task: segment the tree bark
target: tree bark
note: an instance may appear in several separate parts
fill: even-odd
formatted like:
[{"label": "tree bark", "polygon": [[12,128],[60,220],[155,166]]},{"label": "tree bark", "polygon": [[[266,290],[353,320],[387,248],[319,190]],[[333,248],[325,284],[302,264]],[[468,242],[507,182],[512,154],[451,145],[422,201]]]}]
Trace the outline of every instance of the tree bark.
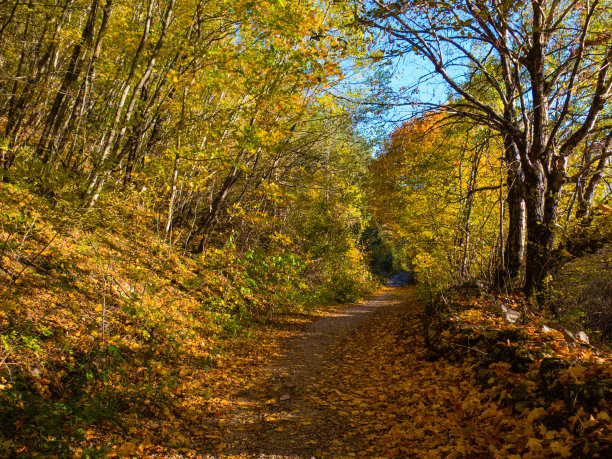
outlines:
[{"label": "tree bark", "polygon": [[508,190],[506,200],[508,207],[508,232],[501,264],[497,269],[496,282],[500,289],[510,285],[516,280],[524,261],[526,230],[526,211],[523,193],[524,187],[524,181],[520,157],[516,146],[509,136],[504,136],[505,160],[507,167],[506,185]]},{"label": "tree bark", "polygon": [[216,218],[223,207],[231,190],[240,177],[240,170],[234,166],[226,177],[220,190],[211,203],[209,210],[202,219],[196,232],[197,233],[201,233],[202,235],[197,248],[197,252],[203,252],[205,245],[207,233]]},{"label": "tree bark", "polygon": [[97,12],[98,12],[99,0],[93,0],[88,16],[79,41],[74,45],[67,68],[48,115],[36,149],[36,153],[45,162],[49,161],[51,154],[48,149],[53,137],[57,132],[62,122],[66,108],[65,99],[77,81],[82,71],[83,63],[83,54],[93,42]]},{"label": "tree bark", "polygon": [[117,109],[114,121],[109,132],[98,164],[91,175],[85,196],[85,207],[92,208],[95,204],[116,160],[112,153],[119,150],[120,143],[123,139],[127,131],[129,123],[134,113],[138,96],[151,77],[158,56],[165,41],[166,36],[174,12],[175,0],[171,0],[166,10],[162,24],[162,29],[159,37],[148,61],[147,67],[135,86],[124,115],[123,109],[127,100],[132,80],[136,71],[139,56],[143,50],[151,26],[152,16],[152,8],[150,7],[147,15],[146,26],[142,36],[140,44],[132,63],[132,68],[124,85],[121,100]]},{"label": "tree bark", "polygon": [[531,295],[541,288],[546,272],[546,266],[550,258],[549,248],[552,244],[552,228],[547,225],[545,219],[545,206],[546,178],[542,167],[525,170],[525,199],[527,206],[527,231],[528,235],[526,257],[526,279],[524,289],[527,295]]},{"label": "tree bark", "polygon": [[[583,224],[588,225],[591,220],[591,212],[593,201],[597,188],[603,177],[612,152],[610,148],[612,144],[612,131],[610,131],[601,145],[599,159],[597,166],[587,184],[582,174],[578,179],[577,185],[579,190],[578,203],[578,207],[576,213],[576,218],[583,221]],[[588,163],[591,161],[591,151],[589,151],[586,163],[587,170],[590,168]]]}]

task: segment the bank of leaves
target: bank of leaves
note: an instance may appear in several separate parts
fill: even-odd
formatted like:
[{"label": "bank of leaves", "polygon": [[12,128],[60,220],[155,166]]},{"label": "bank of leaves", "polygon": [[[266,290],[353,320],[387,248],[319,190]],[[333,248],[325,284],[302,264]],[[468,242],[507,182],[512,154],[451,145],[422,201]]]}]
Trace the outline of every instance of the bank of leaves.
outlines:
[{"label": "bank of leaves", "polygon": [[562,323],[551,319],[539,310],[532,307],[521,296],[484,294],[477,289],[464,288],[450,292],[429,309],[426,337],[431,359],[443,358],[452,362],[472,362],[473,376],[483,390],[497,390],[499,406],[511,413],[526,415],[533,422],[539,433],[534,439],[534,448],[542,454],[554,453],[566,457],[606,456],[612,448],[611,438],[610,403],[612,392],[612,361],[608,347],[600,348],[590,345],[587,334],[573,334]]},{"label": "bank of leaves", "polygon": [[[400,300],[404,304],[389,309],[335,348],[337,360],[329,366],[329,373],[321,378],[312,397],[316,403],[334,413],[332,419],[344,433],[333,442],[330,457],[493,457],[531,458],[552,457],[609,457],[611,428],[609,396],[586,403],[575,395],[594,382],[610,381],[611,360],[590,347],[569,346],[553,331],[551,342],[560,348],[554,362],[563,361],[563,365],[543,370],[548,364],[546,359],[538,358],[520,369],[513,367],[514,360],[493,356],[497,344],[513,350],[519,346],[514,338],[502,340],[501,335],[518,333],[517,328],[501,324],[487,309],[486,302],[471,295],[455,296],[452,301],[454,313],[442,320],[430,322],[430,340],[436,339],[439,351],[432,355],[432,346],[425,346],[423,326],[428,320],[422,305],[409,289]],[[535,330],[535,319],[530,316],[530,325],[524,325],[525,341],[520,343],[526,347],[542,347],[543,336]],[[475,338],[481,331],[496,335],[500,339]],[[553,379],[559,383],[555,390],[544,389],[543,385],[551,388]]]},{"label": "bank of leaves", "polygon": [[[294,217],[283,215],[284,227],[274,216],[263,213],[232,217],[247,226],[251,218],[258,218],[258,238],[267,242],[259,245],[246,245],[235,226],[234,237],[216,236],[201,254],[164,238],[154,209],[137,192],[102,196],[100,208],[85,212],[71,203],[32,192],[25,183],[1,184],[1,254],[2,280],[0,298],[0,455],[99,457],[141,455],[147,451],[167,454],[204,448],[210,440],[198,419],[220,408],[225,393],[242,382],[264,358],[261,353],[249,351],[260,346],[262,351],[279,336],[266,324],[280,315],[308,310],[314,305],[362,295],[372,286],[357,245],[358,235],[351,228],[360,217],[356,208],[343,220],[342,208],[329,191],[327,202],[311,192],[309,202],[300,207],[335,205],[337,210],[314,220],[305,212],[297,227]],[[325,230],[327,244],[344,243],[333,253],[310,253],[308,240]],[[340,292],[336,281],[343,280]]]}]

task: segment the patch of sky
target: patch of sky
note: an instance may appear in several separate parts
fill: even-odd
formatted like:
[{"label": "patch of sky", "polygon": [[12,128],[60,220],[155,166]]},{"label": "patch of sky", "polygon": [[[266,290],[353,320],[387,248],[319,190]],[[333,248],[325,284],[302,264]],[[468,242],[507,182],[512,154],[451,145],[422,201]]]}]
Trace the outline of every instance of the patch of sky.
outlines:
[{"label": "patch of sky", "polygon": [[385,57],[379,60],[368,58],[358,70],[353,66],[345,68],[345,78],[342,83],[334,88],[336,97],[342,98],[351,107],[358,133],[370,142],[374,155],[380,150],[391,133],[407,120],[433,109],[449,99],[448,87],[440,76],[434,72],[429,62],[415,55]]}]

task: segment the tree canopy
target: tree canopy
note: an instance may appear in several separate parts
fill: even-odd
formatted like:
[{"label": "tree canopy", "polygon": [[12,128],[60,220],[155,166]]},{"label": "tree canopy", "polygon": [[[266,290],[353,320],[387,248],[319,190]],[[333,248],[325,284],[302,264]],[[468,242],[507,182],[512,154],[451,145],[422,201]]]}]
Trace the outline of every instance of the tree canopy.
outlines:
[{"label": "tree canopy", "polygon": [[[542,289],[552,267],[551,252],[553,248],[564,186],[582,181],[580,194],[583,205],[589,208],[592,195],[584,192],[585,184],[592,178],[598,182],[610,156],[610,100],[612,96],[612,44],[607,30],[611,12],[609,2],[596,2],[534,0],[530,2],[419,2],[355,2],[361,24],[382,32],[389,53],[394,56],[411,53],[421,56],[444,81],[451,92],[450,100],[439,103],[424,102],[424,108],[468,120],[491,129],[503,140],[507,171],[509,229],[507,245],[511,250],[505,255],[509,265],[502,267],[510,278],[514,278],[522,261],[520,257],[523,226],[526,226],[525,292]],[[580,147],[588,145],[586,155]]]}]

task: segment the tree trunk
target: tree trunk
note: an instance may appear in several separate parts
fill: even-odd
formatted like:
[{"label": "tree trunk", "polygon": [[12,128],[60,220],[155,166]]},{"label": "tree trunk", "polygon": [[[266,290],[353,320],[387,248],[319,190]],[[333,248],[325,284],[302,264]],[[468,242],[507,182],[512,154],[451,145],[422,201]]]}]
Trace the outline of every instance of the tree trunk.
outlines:
[{"label": "tree trunk", "polygon": [[64,76],[51,108],[48,113],[46,122],[39,140],[36,150],[37,155],[47,162],[51,156],[48,148],[63,121],[64,115],[66,108],[65,99],[77,81],[82,71],[83,57],[84,52],[90,47],[93,41],[97,12],[98,12],[99,0],[93,0],[87,20],[83,29],[80,41],[75,44]]},{"label": "tree trunk", "polygon": [[207,213],[202,219],[196,233],[203,233],[197,248],[197,252],[203,252],[204,250],[207,233],[218,214],[224,207],[225,202],[233,186],[239,179],[241,174],[239,169],[234,166],[224,181],[220,191],[213,200]]},{"label": "tree trunk", "polygon": [[527,207],[527,233],[528,237],[526,261],[526,279],[524,290],[527,295],[533,297],[536,293],[540,298],[546,281],[552,267],[551,260],[552,251],[554,244],[555,230],[561,191],[565,174],[565,159],[560,157],[552,167],[553,171],[547,176],[541,163],[536,161],[532,168],[526,169],[525,178],[525,196]]},{"label": "tree trunk", "polygon": [[120,144],[124,138],[135,109],[138,96],[151,77],[154,68],[160,51],[164,43],[174,10],[175,0],[171,0],[168,6],[162,21],[162,30],[155,46],[148,60],[148,64],[133,91],[124,116],[122,113],[129,93],[132,80],[136,72],[139,56],[144,48],[151,25],[152,17],[152,10],[149,6],[146,24],[137,53],[133,60],[132,68],[124,85],[122,96],[115,118],[105,143],[99,162],[90,179],[85,196],[87,208],[92,208],[95,204],[117,158],[113,157],[113,153],[119,150]]},{"label": "tree trunk", "polygon": [[[579,201],[576,213],[576,218],[583,220],[583,224],[588,225],[591,220],[591,210],[594,197],[598,186],[605,173],[605,170],[608,165],[609,159],[612,154],[610,150],[612,143],[612,131],[610,131],[606,137],[601,147],[598,164],[587,185],[586,180],[583,176],[578,177],[578,183],[577,187],[579,192]],[[588,172],[591,153],[589,149],[588,156],[585,161]]]},{"label": "tree trunk", "polygon": [[517,277],[523,264],[525,249],[525,231],[526,215],[525,202],[523,194],[524,182],[523,173],[519,154],[516,146],[509,136],[505,136],[504,140],[505,154],[505,159],[507,167],[507,176],[506,181],[508,189],[508,193],[506,199],[508,206],[508,231],[503,260],[503,264],[498,270],[497,282],[499,287],[502,288],[512,283]]},{"label": "tree trunk", "polygon": [[[81,84],[69,115],[63,126],[59,131],[56,137],[52,139],[49,148],[53,151],[64,151],[70,134],[78,132],[79,126],[83,119],[83,113],[87,102],[87,98],[93,85],[93,76],[95,73],[95,67],[99,58],[102,48],[102,40],[108,27],[109,21],[113,7],[113,0],[107,0],[102,10],[102,20],[93,44],[93,50],[89,57]],[[70,168],[70,165],[75,148],[68,152],[68,157],[63,161],[66,168]]]},{"label": "tree trunk", "polygon": [[546,271],[545,270],[549,257],[549,249],[552,233],[551,229],[545,224],[544,217],[544,199],[545,185],[540,181],[533,184],[526,181],[527,223],[527,230],[528,238],[526,256],[526,278],[524,290],[527,295],[531,296],[542,286]]},{"label": "tree trunk", "polygon": [[519,185],[515,184],[509,188],[507,198],[509,219],[508,228],[508,233],[506,243],[504,260],[505,264],[504,269],[504,281],[513,282],[517,277],[523,264],[525,249],[525,233],[526,213],[525,202],[522,193],[522,183]]},{"label": "tree trunk", "polygon": [[583,221],[587,225],[590,220],[593,201],[596,189],[602,178],[608,162],[608,157],[605,157],[600,160],[597,168],[595,172],[591,177],[583,192],[581,193],[577,211],[576,212],[576,218]]}]

